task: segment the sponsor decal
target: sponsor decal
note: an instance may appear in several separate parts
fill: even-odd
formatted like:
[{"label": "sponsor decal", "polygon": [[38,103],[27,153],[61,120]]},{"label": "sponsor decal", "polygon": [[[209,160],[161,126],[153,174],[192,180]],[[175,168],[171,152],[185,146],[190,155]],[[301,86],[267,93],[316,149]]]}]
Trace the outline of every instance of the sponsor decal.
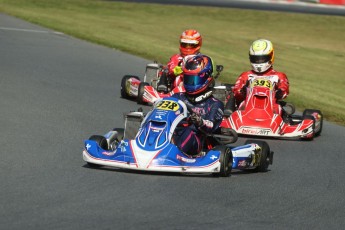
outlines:
[{"label": "sponsor decal", "polygon": [[108,156],[112,156],[116,153],[114,152],[107,152],[105,151],[101,153],[104,155]]},{"label": "sponsor decal", "polygon": [[123,140],[122,139],[118,146],[118,148],[119,148],[121,152],[125,152],[126,150],[127,145],[128,147],[128,142],[126,142]]},{"label": "sponsor decal", "polygon": [[90,150],[89,149],[91,146],[89,143],[85,146],[86,150]]},{"label": "sponsor decal", "polygon": [[208,92],[195,98],[195,102],[199,102],[209,97],[210,95],[211,97],[212,91],[208,91]]},{"label": "sponsor decal", "polygon": [[185,158],[179,155],[176,156],[177,159],[187,163],[192,163],[196,162],[196,159],[193,159]]},{"label": "sponsor decal", "polygon": [[168,112],[169,111],[156,111],[156,114],[160,116],[166,116]]},{"label": "sponsor decal", "polygon": [[162,120],[162,119],[161,115],[156,115],[155,118],[157,118],[161,120]]},{"label": "sponsor decal", "polygon": [[213,155],[209,158],[212,160],[214,160],[218,158],[217,156]]},{"label": "sponsor decal", "polygon": [[258,135],[270,135],[268,134],[272,131],[270,129],[266,129],[254,128],[243,128],[242,130],[242,134]]},{"label": "sponsor decal", "polygon": [[246,160],[240,160],[238,163],[238,167],[246,167],[247,165],[247,164]]}]

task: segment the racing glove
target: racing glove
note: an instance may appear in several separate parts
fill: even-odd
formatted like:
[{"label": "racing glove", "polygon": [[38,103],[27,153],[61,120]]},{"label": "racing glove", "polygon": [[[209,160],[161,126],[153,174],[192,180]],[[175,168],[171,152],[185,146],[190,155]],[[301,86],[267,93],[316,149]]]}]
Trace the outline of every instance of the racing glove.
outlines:
[{"label": "racing glove", "polygon": [[173,70],[175,76],[177,76],[181,74],[182,74],[183,70],[182,72],[182,67],[180,66],[175,66]]},{"label": "racing glove", "polygon": [[244,98],[246,96],[247,88],[246,84],[245,86],[244,86],[240,89],[240,93]]},{"label": "racing glove", "polygon": [[192,113],[192,115],[190,117],[191,122],[196,126],[199,127],[203,125],[203,120],[200,115],[199,115],[196,113]]},{"label": "racing glove", "polygon": [[282,99],[284,94],[282,90],[280,89],[279,88],[276,92],[276,98],[277,100]]}]

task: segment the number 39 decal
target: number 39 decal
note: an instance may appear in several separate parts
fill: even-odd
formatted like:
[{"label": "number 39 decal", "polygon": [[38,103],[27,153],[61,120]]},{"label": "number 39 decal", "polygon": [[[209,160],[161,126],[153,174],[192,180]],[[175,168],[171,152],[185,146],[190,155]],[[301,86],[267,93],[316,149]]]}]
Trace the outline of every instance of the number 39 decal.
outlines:
[{"label": "number 39 decal", "polygon": [[158,109],[164,110],[168,110],[177,111],[179,108],[179,104],[173,101],[166,100],[162,100],[164,101],[159,102],[156,107]]}]

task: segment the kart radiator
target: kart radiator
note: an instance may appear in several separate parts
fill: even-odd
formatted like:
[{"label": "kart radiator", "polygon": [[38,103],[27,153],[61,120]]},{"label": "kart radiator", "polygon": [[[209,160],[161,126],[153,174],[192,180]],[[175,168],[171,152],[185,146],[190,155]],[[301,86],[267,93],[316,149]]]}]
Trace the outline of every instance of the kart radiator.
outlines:
[{"label": "kart radiator", "polygon": [[145,82],[149,82],[155,89],[157,83],[159,71],[161,70],[162,66],[161,64],[155,63],[150,63],[152,64],[147,64],[145,73],[144,80]]},{"label": "kart radiator", "polygon": [[213,93],[212,93],[214,97],[218,99],[224,103],[226,103],[226,100],[229,95],[232,94],[232,87],[235,85],[231,84],[226,84],[219,86],[215,86],[213,89]]},{"label": "kart radiator", "polygon": [[213,92],[212,95],[219,100],[223,102],[225,102],[227,94],[227,91],[225,86],[217,86],[213,88]]},{"label": "kart radiator", "polygon": [[125,120],[125,131],[124,138],[129,139],[134,139],[140,127],[141,123],[143,120],[144,116],[142,112],[131,112],[127,114],[124,114]]}]

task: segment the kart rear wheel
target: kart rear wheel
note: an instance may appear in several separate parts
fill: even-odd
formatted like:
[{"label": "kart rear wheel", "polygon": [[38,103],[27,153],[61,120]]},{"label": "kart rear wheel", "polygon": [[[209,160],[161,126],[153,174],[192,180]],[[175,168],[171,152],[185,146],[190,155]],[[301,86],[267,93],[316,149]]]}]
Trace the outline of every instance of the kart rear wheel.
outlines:
[{"label": "kart rear wheel", "polygon": [[150,84],[146,82],[141,82],[139,85],[138,89],[138,93],[137,102],[139,104],[146,104],[146,103],[143,99],[144,91],[145,89],[144,88],[145,86],[149,86]]},{"label": "kart rear wheel", "polygon": [[136,76],[130,75],[127,75],[123,76],[123,77],[121,81],[121,97],[124,98],[129,98],[130,96],[127,91],[127,82],[130,78],[134,78],[138,80],[140,80],[140,78]]},{"label": "kart rear wheel", "polygon": [[322,131],[323,125],[323,116],[320,110],[309,109],[305,109],[303,113],[303,117],[308,116],[312,116],[312,114],[317,113],[320,117],[320,123],[318,127],[314,127],[316,128],[315,129],[317,128],[316,133],[315,131],[314,136],[320,136],[320,135]]},{"label": "kart rear wheel", "polygon": [[216,150],[220,151],[220,160],[219,158],[220,166],[220,170],[218,173],[214,173],[213,175],[219,177],[229,177],[231,173],[232,170],[233,158],[232,152],[230,148],[224,145],[218,145],[212,150]]},{"label": "kart rear wheel", "polygon": [[269,145],[268,146],[267,142],[258,140],[247,140],[245,143],[245,145],[254,143],[260,146],[261,148],[261,152],[260,157],[259,164],[260,165],[255,168],[255,171],[260,172],[267,172],[269,164],[272,164],[273,162],[273,156],[271,153]]}]

